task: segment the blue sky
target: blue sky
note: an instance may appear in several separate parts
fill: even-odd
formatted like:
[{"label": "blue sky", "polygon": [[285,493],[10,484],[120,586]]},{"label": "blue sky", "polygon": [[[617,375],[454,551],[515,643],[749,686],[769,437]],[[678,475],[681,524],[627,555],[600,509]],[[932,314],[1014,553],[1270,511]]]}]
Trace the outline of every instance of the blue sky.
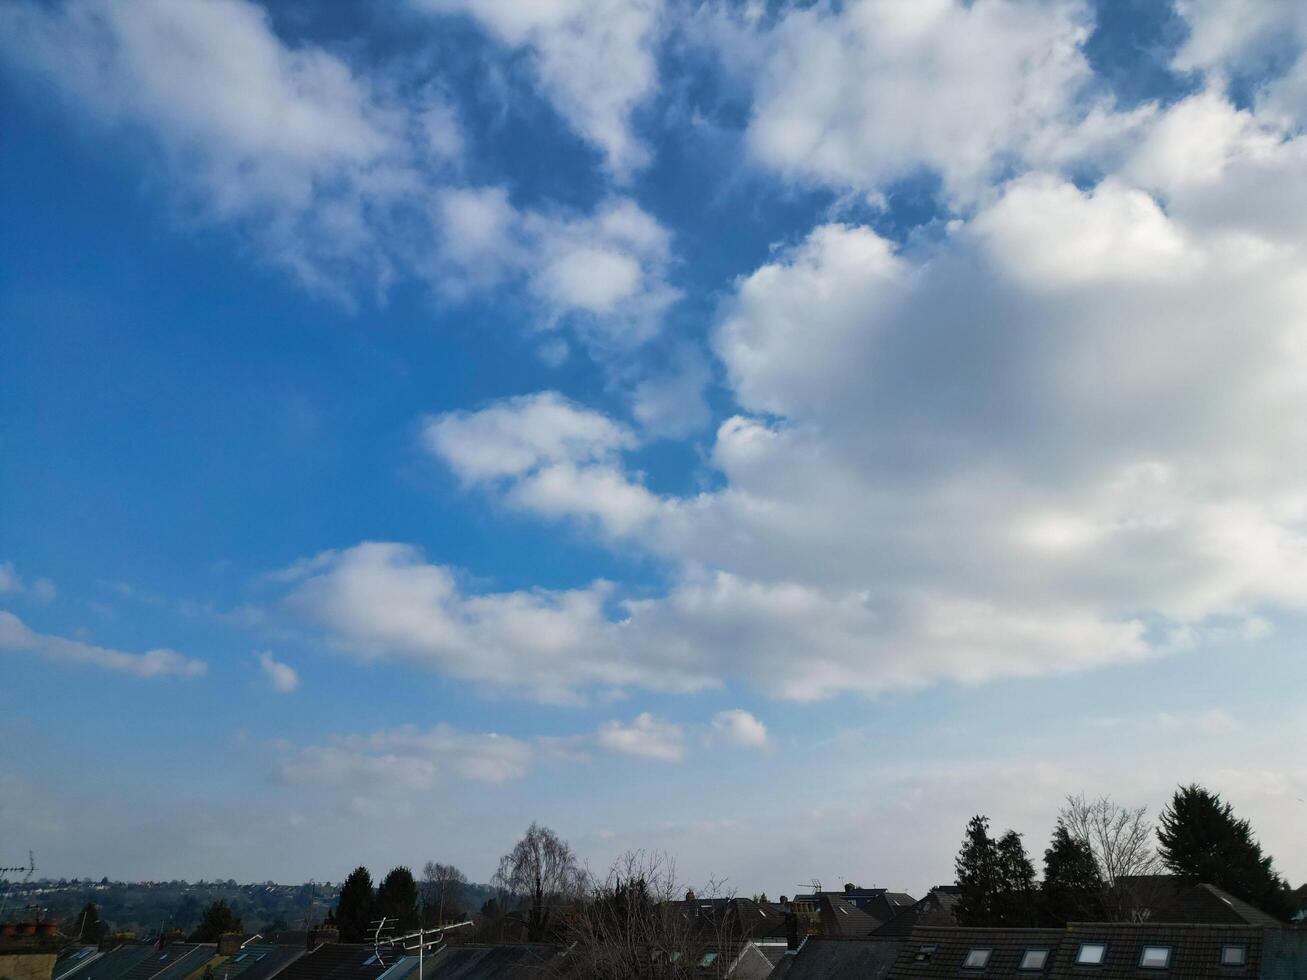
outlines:
[{"label": "blue sky", "polygon": [[1232,800],[1294,883],[1307,879],[1303,619],[1307,598],[1304,221],[1307,217],[1307,18],[1287,4],[1057,2],[725,4],[648,0],[417,0],[374,8],[292,3],[7,3],[0,4],[0,741],[0,842],[58,875],[339,879],[353,866],[451,859],[482,880],[531,818],[552,824],[597,869],[631,846],[671,851],[687,881],[779,894],[815,877],[919,890],[948,877],[964,821],[982,811],[1041,853],[1063,796],[1083,791],[1158,810],[1176,783],[1199,779]]}]

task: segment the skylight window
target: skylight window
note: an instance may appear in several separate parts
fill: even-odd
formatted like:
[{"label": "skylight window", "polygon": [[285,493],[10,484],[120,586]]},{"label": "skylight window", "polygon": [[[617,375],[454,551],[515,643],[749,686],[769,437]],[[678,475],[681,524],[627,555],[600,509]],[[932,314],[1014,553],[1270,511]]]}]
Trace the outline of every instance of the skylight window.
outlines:
[{"label": "skylight window", "polygon": [[1075,961],[1076,965],[1085,966],[1101,966],[1105,960],[1107,949],[1106,943],[1082,943],[1078,949]]},{"label": "skylight window", "polygon": [[1028,949],[1024,951],[1019,966],[1020,971],[1041,971],[1045,968],[1050,951],[1044,947],[1039,949]]},{"label": "skylight window", "polygon": [[914,957],[914,962],[922,963],[926,963],[930,962],[938,947],[933,944],[928,944],[920,947]]},{"label": "skylight window", "polygon": [[1169,969],[1171,958],[1171,946],[1146,945],[1142,948],[1139,961],[1139,968],[1158,969]]},{"label": "skylight window", "polygon": [[1243,944],[1226,944],[1221,947],[1220,962],[1222,966],[1233,967],[1241,967],[1247,964],[1247,946]]},{"label": "skylight window", "polygon": [[982,969],[986,968],[992,954],[992,948],[973,948],[968,951],[962,967],[968,969]]}]

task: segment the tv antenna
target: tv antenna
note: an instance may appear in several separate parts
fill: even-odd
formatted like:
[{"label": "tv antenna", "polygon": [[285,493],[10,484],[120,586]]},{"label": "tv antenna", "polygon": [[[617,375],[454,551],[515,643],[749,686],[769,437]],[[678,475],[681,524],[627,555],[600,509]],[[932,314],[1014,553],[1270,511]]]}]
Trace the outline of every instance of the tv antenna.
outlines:
[{"label": "tv antenna", "polygon": [[9,897],[15,884],[8,876],[22,873],[21,883],[25,884],[30,881],[36,869],[33,852],[29,850],[29,859],[27,865],[14,867],[0,867],[0,918],[2,918],[7,908]]},{"label": "tv antenna", "polygon": [[399,961],[399,957],[417,955],[418,959],[417,980],[423,980],[425,953],[436,951],[444,944],[446,931],[473,925],[471,920],[441,925],[437,928],[429,929],[419,927],[416,931],[395,935],[397,920],[392,917],[383,917],[374,923],[374,953],[378,963],[383,967],[388,965],[388,956],[391,963]]}]

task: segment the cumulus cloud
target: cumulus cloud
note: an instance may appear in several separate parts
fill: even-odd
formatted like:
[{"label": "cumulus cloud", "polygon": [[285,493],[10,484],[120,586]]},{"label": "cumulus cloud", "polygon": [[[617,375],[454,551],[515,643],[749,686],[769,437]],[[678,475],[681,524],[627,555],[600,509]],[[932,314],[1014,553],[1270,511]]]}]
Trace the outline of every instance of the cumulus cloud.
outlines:
[{"label": "cumulus cloud", "polygon": [[257,654],[257,659],[261,670],[270,687],[274,692],[284,694],[292,693],[299,688],[300,678],[296,670],[289,665],[278,660],[269,652],[264,651]]},{"label": "cumulus cloud", "polygon": [[47,660],[64,663],[89,665],[142,678],[169,676],[190,677],[203,676],[208,670],[204,661],[188,658],[170,649],[154,649],[142,654],[131,654],[62,637],[33,631],[16,616],[6,611],[0,611],[0,650],[33,653]]},{"label": "cumulus cloud", "polygon": [[108,6],[74,0],[48,7],[6,5],[0,15],[3,54],[64,96],[80,114],[97,124],[145,134],[161,152],[168,179],[187,206],[208,220],[239,225],[257,234],[267,253],[315,288],[333,291],[332,274],[365,266],[372,276],[385,275],[387,259],[370,228],[375,208],[384,208],[413,186],[405,116],[339,58],[315,46],[288,47],[275,35],[265,10],[244,0],[179,5],[155,0]]},{"label": "cumulus cloud", "polygon": [[663,7],[661,0],[541,0],[525,4],[508,0],[475,3],[468,0],[412,0],[417,7],[440,13],[463,12],[473,17],[504,44],[527,51],[540,89],[575,132],[601,152],[608,171],[622,179],[649,160],[648,149],[633,131],[631,115],[656,88],[657,68],[655,53]]},{"label": "cumulus cloud", "polygon": [[680,726],[659,719],[645,711],[637,716],[630,724],[624,724],[616,720],[605,723],[596,734],[596,740],[599,746],[611,752],[670,762],[680,761],[684,753],[684,734]]},{"label": "cumulus cloud", "polygon": [[[189,216],[252,236],[269,259],[291,270],[305,285],[349,303],[361,292],[381,293],[402,276],[418,276],[446,297],[459,300],[510,280],[537,311],[536,329],[568,321],[593,345],[638,345],[658,331],[662,315],[679,294],[666,283],[669,238],[656,221],[627,198],[614,198],[583,214],[560,208],[517,209],[502,186],[464,184],[460,166],[465,143],[456,108],[438,83],[405,87],[385,68],[360,69],[319,45],[283,41],[263,7],[245,0],[180,5],[157,0],[108,7],[84,0],[67,0],[47,6],[0,6],[0,57],[43,92],[51,89],[97,130],[144,136],[161,180]],[[567,63],[566,78],[577,81],[577,66],[595,64],[575,52],[612,43],[615,53],[602,84],[575,89],[578,117],[623,169],[634,163],[639,143],[623,139],[625,110],[640,93],[620,97],[614,67],[634,73],[655,13],[622,3],[608,10],[531,4],[532,15],[477,9],[515,37],[521,20],[521,44],[540,45],[547,78],[564,86],[560,57]]]},{"label": "cumulus cloud", "polygon": [[733,709],[720,712],[712,719],[711,728],[714,739],[724,744],[750,748],[762,748],[768,744],[768,734],[765,725],[750,713],[742,709]]},{"label": "cumulus cloud", "polygon": [[726,43],[753,48],[748,60],[754,107],[746,139],[756,159],[788,176],[841,186],[874,190],[926,168],[939,174],[949,195],[964,201],[975,200],[1013,160],[1040,167],[1105,154],[1147,113],[1122,114],[1090,92],[1093,74],[1082,48],[1092,29],[1092,10],[1080,0],[986,0],[974,3],[934,0],[905,4],[889,0],[856,0],[836,6],[818,4],[790,9],[773,22],[740,31]]},{"label": "cumulus cloud", "polygon": [[0,562],[0,594],[25,595],[43,602],[52,601],[57,595],[57,588],[51,579],[43,577],[37,578],[29,584],[19,573],[11,561]]},{"label": "cumulus cloud", "polygon": [[423,426],[423,439],[428,449],[446,462],[460,478],[470,482],[521,475],[545,466],[560,463],[583,464],[611,459],[619,449],[633,447],[635,438],[629,431],[600,413],[575,405],[556,392],[545,392],[510,398],[474,412],[459,411],[429,418]]},{"label": "cumulus cloud", "polygon": [[619,451],[636,447],[635,434],[600,413],[574,405],[554,391],[506,399],[473,412],[453,412],[427,419],[423,428],[423,444],[467,483],[494,482],[504,488],[507,503],[552,518],[583,516],[615,536],[628,534],[657,515],[660,505],[654,495],[621,472],[617,460]]},{"label": "cumulus cloud", "polygon": [[[676,674],[687,688],[740,678],[786,698],[1053,673],[1172,654],[1205,642],[1255,642],[1283,611],[1305,606],[1307,409],[1307,263],[1288,225],[1305,190],[1298,138],[1204,90],[1155,115],[1118,174],[1082,187],[1049,172],[1016,176],[933,246],[906,251],[863,225],[825,224],[738,281],[713,333],[713,346],[740,411],[720,425],[709,459],[721,488],[685,497],[654,496],[624,467],[620,440],[504,469],[503,499],[547,517],[578,516],[670,563],[670,582],[664,594],[594,604],[575,637],[584,662],[652,666],[660,684]],[[1216,156],[1187,155],[1179,147],[1187,114],[1222,134]],[[1262,183],[1277,188],[1278,210],[1256,193]]]}]

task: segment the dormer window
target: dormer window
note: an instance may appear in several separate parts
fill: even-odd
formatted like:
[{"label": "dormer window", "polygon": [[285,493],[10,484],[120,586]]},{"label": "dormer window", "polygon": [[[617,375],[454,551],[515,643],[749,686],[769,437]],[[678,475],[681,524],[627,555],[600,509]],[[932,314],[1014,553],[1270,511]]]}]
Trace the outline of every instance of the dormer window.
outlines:
[{"label": "dormer window", "polygon": [[992,955],[992,948],[973,948],[968,951],[964,960],[963,968],[980,970],[986,968]]},{"label": "dormer window", "polygon": [[1139,960],[1139,967],[1145,969],[1168,969],[1170,965],[1172,949],[1170,946],[1152,945],[1146,945],[1142,948]]},{"label": "dormer window", "polygon": [[1107,946],[1103,943],[1082,943],[1077,951],[1075,962],[1076,966],[1102,966],[1106,959]]},{"label": "dormer window", "polygon": [[1019,971],[1036,972],[1044,970],[1047,962],[1050,950],[1046,948],[1026,949],[1020,961]]},{"label": "dormer window", "polygon": [[1221,966],[1228,967],[1244,967],[1247,963],[1247,946],[1243,944],[1223,944],[1221,948],[1220,961]]}]

